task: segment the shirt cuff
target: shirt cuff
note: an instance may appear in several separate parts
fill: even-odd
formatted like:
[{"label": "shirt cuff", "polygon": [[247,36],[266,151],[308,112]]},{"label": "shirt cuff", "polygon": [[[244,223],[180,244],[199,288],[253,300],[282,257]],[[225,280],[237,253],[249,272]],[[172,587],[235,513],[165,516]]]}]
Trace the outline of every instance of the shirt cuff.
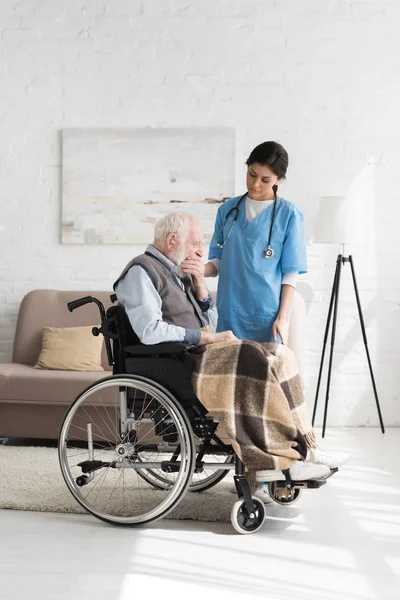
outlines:
[{"label": "shirt cuff", "polygon": [[209,262],[211,262],[216,267],[217,271],[217,273],[219,273],[221,260],[218,258],[214,258],[209,260]]},{"label": "shirt cuff", "polygon": [[199,345],[200,341],[201,332],[197,329],[192,329],[186,328],[183,343],[196,347]]},{"label": "shirt cuff", "polygon": [[298,276],[298,272],[294,272],[284,273],[282,277],[282,285],[285,284],[290,285],[296,289],[296,285]]},{"label": "shirt cuff", "polygon": [[199,306],[202,312],[205,313],[209,310],[212,305],[212,299],[210,294],[205,298],[201,300],[197,299],[196,299]]}]

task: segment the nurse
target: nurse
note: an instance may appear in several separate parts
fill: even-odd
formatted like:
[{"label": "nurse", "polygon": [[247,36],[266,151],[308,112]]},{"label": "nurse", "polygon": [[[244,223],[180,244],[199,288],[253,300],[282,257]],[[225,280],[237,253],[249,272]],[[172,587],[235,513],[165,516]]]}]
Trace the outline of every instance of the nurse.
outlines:
[{"label": "nurse", "polygon": [[269,141],[256,146],[247,160],[246,194],[231,199],[219,207],[209,253],[209,262],[205,266],[204,273],[206,277],[219,275],[217,298],[218,320],[217,331],[231,330],[238,338],[264,342],[278,342],[287,343],[290,311],[298,274],[307,273],[306,240],[303,214],[295,205],[278,195],[278,186],[285,178],[289,162],[286,150],[277,142]]}]

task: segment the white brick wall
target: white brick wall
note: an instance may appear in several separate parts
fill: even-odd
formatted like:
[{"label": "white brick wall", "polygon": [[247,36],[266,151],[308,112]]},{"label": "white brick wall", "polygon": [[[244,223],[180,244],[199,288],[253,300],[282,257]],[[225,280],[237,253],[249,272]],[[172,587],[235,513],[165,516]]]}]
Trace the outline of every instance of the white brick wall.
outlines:
[{"label": "white brick wall", "polygon": [[[398,235],[395,229],[399,214],[400,190],[397,182],[400,132],[400,37],[398,33],[400,2],[353,0],[141,0],[2,0],[0,4],[0,172],[1,194],[0,243],[0,361],[9,361],[18,307],[23,294],[34,288],[107,289],[128,258],[142,249],[125,246],[75,247],[60,245],[60,130],[65,127],[230,126],[237,129],[237,193],[244,189],[244,159],[255,144],[273,138],[286,145],[292,161],[284,194],[304,210],[311,231],[319,196],[345,194],[371,158],[377,165],[369,186],[373,199],[364,209],[372,218],[373,228],[369,245],[353,249],[371,353],[386,424],[399,425],[400,321],[400,281]],[[342,286],[329,423],[336,424],[377,425],[377,418],[347,265]],[[309,307],[308,394],[312,403],[337,248],[309,245],[310,272],[300,285]]]}]

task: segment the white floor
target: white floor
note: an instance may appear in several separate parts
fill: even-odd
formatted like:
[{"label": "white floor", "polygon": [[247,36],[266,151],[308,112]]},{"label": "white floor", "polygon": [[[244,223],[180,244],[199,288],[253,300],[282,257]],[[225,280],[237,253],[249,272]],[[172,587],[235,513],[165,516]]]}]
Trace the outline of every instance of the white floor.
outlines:
[{"label": "white floor", "polygon": [[383,436],[378,429],[338,429],[330,428],[324,443],[326,448],[348,449],[352,460],[320,490],[304,492],[299,502],[291,507],[267,506],[267,518],[263,530],[255,535],[243,536],[236,534],[230,524],[201,523],[185,521],[162,521],[143,529],[120,529],[105,525],[89,516],[0,510],[0,598],[14,599],[127,600],[136,596],[160,600],[183,598],[194,600],[208,595],[219,600],[258,597],[274,600],[335,600],[400,599],[400,476],[399,465],[400,429],[390,429]]}]

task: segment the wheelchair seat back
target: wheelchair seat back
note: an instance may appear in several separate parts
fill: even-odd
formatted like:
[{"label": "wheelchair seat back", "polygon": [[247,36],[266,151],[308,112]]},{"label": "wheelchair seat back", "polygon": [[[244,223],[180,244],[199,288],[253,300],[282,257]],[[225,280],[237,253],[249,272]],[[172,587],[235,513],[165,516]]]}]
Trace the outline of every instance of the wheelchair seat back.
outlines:
[{"label": "wheelchair seat back", "polygon": [[124,373],[143,376],[155,381],[165,387],[176,397],[187,412],[196,406],[196,412],[205,415],[207,412],[194,393],[191,380],[191,372],[184,362],[185,345],[181,344],[168,343],[149,346],[142,344],[134,331],[124,308],[120,305],[113,305],[107,311],[108,330],[113,341],[114,374],[120,374]]}]

